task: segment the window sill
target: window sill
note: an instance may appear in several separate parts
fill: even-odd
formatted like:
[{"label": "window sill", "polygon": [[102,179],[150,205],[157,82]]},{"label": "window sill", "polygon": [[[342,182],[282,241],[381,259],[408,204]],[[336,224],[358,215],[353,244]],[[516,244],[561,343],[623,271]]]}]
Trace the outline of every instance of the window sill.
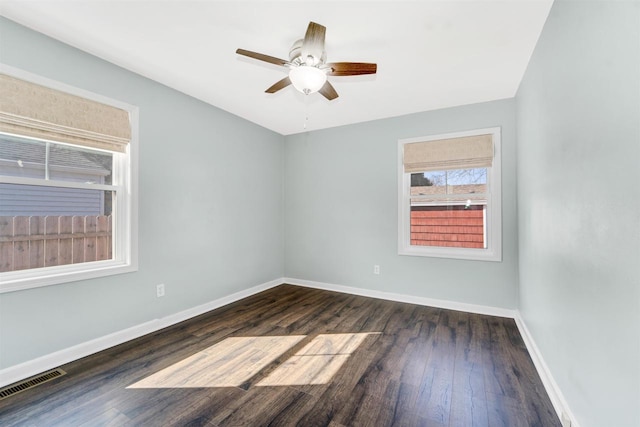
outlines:
[{"label": "window sill", "polygon": [[12,272],[0,273],[0,294],[17,291],[76,281],[84,280],[137,271],[137,264],[126,262],[110,260],[106,261],[89,262],[80,264],[50,267],[16,271]]},{"label": "window sill", "polygon": [[399,255],[410,256],[416,256],[453,259],[467,260],[482,261],[501,262],[502,258],[501,254],[487,249],[472,249],[458,248],[438,247],[416,246],[409,246],[407,247],[401,247],[398,252]]}]

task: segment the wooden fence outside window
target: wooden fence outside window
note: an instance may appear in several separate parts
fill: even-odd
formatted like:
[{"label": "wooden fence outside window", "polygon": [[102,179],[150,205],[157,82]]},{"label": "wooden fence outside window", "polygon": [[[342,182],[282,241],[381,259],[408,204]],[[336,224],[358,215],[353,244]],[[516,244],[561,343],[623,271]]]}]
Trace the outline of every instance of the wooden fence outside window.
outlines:
[{"label": "wooden fence outside window", "polygon": [[92,216],[0,216],[0,272],[12,271],[112,259],[112,216]]}]

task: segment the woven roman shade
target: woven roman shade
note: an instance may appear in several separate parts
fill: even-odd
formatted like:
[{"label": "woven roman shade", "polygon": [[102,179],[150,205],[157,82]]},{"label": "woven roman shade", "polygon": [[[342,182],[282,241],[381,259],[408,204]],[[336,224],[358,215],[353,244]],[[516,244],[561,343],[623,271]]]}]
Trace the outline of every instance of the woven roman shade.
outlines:
[{"label": "woven roman shade", "polygon": [[465,169],[491,167],[493,159],[493,142],[491,134],[436,140],[404,144],[403,160],[405,173],[421,172],[438,170]]},{"label": "woven roman shade", "polygon": [[131,129],[128,111],[26,81],[0,73],[0,131],[13,134],[73,144],[79,146],[103,149],[118,152],[125,152],[131,137]]}]

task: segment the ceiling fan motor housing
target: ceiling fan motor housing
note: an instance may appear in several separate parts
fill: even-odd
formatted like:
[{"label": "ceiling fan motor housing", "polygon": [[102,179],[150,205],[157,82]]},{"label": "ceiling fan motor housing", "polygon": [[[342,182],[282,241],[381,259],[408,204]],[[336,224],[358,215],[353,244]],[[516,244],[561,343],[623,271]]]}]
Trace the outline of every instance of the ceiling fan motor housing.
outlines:
[{"label": "ceiling fan motor housing", "polygon": [[322,55],[320,58],[313,57],[313,60],[311,64],[306,61],[302,58],[302,47],[305,39],[299,39],[293,43],[289,53],[290,62],[298,66],[304,64],[314,66],[323,65],[326,61],[326,52],[323,50]]},{"label": "ceiling fan motor housing", "polygon": [[301,56],[301,48],[302,50],[303,39],[298,39],[300,40],[295,41],[292,46],[289,53],[289,57],[291,62],[294,62],[295,59]]}]

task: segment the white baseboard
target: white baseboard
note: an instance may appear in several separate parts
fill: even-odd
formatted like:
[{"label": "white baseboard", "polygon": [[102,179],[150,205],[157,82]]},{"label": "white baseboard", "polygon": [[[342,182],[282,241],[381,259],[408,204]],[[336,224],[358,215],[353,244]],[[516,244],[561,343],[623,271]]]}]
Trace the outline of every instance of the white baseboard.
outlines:
[{"label": "white baseboard", "polygon": [[353,287],[299,279],[287,277],[283,279],[285,283],[307,287],[351,294],[393,301],[460,311],[502,317],[515,318],[516,310],[487,306],[421,297]]},{"label": "white baseboard", "polygon": [[215,300],[186,310],[165,317],[160,320],[165,324],[161,327],[166,327],[194,317],[231,303],[264,291],[280,285],[283,283],[284,278],[278,278],[247,289],[232,294]]},{"label": "white baseboard", "polygon": [[527,327],[519,311],[517,309],[514,318],[514,319],[542,382],[556,412],[562,423],[563,427],[580,427],[577,421],[565,399],[558,385],[554,379],[548,367],[543,358],[541,353]]},{"label": "white baseboard", "polygon": [[279,278],[232,294],[189,309],[158,319],[147,322],[88,341],[29,361],[0,370],[0,388],[40,373],[60,366],[125,342],[159,330],[215,309],[233,302],[282,284],[284,279]]},{"label": "white baseboard", "polygon": [[158,319],[148,322],[95,339],[52,353],[0,370],[0,387],[22,380],[81,358],[157,330],[161,329]]}]

